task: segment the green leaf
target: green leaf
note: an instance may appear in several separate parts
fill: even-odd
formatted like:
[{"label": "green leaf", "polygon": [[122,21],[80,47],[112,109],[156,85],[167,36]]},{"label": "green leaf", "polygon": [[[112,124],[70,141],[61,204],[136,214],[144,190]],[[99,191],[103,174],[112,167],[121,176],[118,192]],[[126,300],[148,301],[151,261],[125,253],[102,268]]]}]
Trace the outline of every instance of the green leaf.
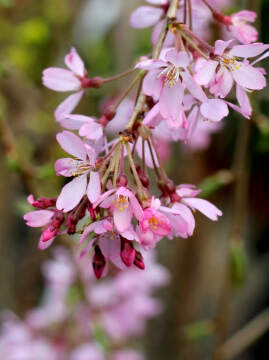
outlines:
[{"label": "green leaf", "polygon": [[184,333],[186,338],[191,341],[196,341],[202,338],[209,336],[213,333],[214,329],[214,328],[213,324],[211,320],[204,320],[193,323],[192,323],[184,327]]}]

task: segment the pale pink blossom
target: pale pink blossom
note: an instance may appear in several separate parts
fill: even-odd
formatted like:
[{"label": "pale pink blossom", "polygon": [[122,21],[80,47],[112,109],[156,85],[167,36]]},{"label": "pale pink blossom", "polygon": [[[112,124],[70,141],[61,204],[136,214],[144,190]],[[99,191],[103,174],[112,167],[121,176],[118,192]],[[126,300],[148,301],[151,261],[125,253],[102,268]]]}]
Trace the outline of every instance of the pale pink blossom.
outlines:
[{"label": "pale pink blossom", "polygon": [[63,158],[56,161],[55,166],[56,174],[67,177],[74,177],[73,180],[64,186],[56,202],[57,209],[67,212],[71,210],[78,205],[84,195],[87,194],[89,200],[93,203],[99,197],[101,190],[101,186],[99,173],[95,171],[95,163],[96,155],[94,149],[88,145],[83,143],[79,137],[68,131],[64,131],[57,135],[57,140],[60,145],[65,151],[74,156],[75,159],[71,158]]},{"label": "pale pink blossom", "polygon": [[132,12],[130,19],[130,25],[135,28],[144,28],[152,26],[157,24],[165,14],[168,8],[168,6],[170,2],[170,0],[146,0],[149,4],[155,5],[153,6],[142,6],[138,7],[135,11]]},{"label": "pale pink blossom", "polygon": [[257,41],[258,37],[258,33],[257,29],[253,26],[248,24],[256,21],[257,15],[255,12],[246,10],[242,10],[227,17],[230,21],[230,25],[228,25],[229,30],[230,30],[234,37],[238,40],[243,44],[248,44]]},{"label": "pale pink blossom", "polygon": [[84,64],[82,60],[78,54],[75,48],[71,48],[70,53],[65,56],[65,63],[69,70],[60,68],[52,67],[44,70],[43,73],[42,81],[45,86],[52,90],[60,92],[75,92],[75,94],[72,94],[59,105],[55,112],[56,121],[60,121],[63,114],[71,113],[77,105],[81,99],[84,93],[85,89],[85,85],[84,83],[87,79],[87,72],[85,68]]},{"label": "pale pink blossom", "polygon": [[[155,100],[159,100],[158,110],[164,119],[168,119],[168,126],[172,128],[177,129],[184,124],[184,114],[180,110],[182,106],[185,84],[189,89],[188,85],[193,85],[190,80],[187,85],[179,79],[183,76],[184,71],[190,63],[190,59],[186,52],[178,52],[173,48],[163,51],[159,60],[146,60],[137,64],[136,67],[141,69],[148,70],[148,72],[143,82],[143,90],[146,95],[152,96]],[[188,74],[185,75],[189,79]]]},{"label": "pale pink blossom", "polygon": [[134,193],[125,187],[120,187],[109,190],[100,196],[94,204],[94,208],[95,207],[99,206],[103,208],[109,208],[113,214],[113,218],[115,226],[118,231],[122,233],[129,229],[131,225],[131,220],[134,215],[138,220],[141,219],[143,211]]}]

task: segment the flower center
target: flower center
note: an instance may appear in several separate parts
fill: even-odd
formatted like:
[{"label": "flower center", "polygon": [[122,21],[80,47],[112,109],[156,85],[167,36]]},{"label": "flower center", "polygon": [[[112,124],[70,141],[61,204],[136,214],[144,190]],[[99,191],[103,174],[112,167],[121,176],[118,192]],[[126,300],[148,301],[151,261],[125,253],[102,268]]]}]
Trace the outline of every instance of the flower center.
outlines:
[{"label": "flower center", "polygon": [[72,167],[72,176],[79,176],[87,172],[88,172],[93,169],[92,165],[87,161],[79,160],[70,160],[70,167]]},{"label": "flower center", "polygon": [[128,201],[127,197],[123,196],[124,195],[120,195],[115,199],[117,200],[113,201],[114,206],[120,210],[121,212],[126,209],[128,209]]},{"label": "flower center", "polygon": [[221,64],[229,70],[229,69],[233,71],[237,70],[241,67],[241,63],[239,63],[235,57],[231,57],[223,56],[221,58]]},{"label": "flower center", "polygon": [[166,68],[159,74],[158,78],[160,78],[163,76],[165,76],[165,83],[169,86],[167,87],[171,87],[173,86],[178,82],[180,73],[180,68],[179,68],[172,64],[171,64]]},{"label": "flower center", "polygon": [[157,217],[153,216],[147,221],[149,222],[149,226],[154,230],[157,230],[158,228],[162,223],[162,221],[160,221]]}]

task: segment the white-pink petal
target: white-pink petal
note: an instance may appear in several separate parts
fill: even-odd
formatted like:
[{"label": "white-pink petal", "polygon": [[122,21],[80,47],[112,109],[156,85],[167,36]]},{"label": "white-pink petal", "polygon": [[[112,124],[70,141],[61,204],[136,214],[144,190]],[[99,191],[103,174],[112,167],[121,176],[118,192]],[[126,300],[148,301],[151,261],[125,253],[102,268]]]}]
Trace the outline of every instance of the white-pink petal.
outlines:
[{"label": "white-pink petal", "polygon": [[77,75],[81,77],[83,77],[85,72],[85,69],[84,64],[82,60],[74,47],[72,47],[70,53],[65,56],[65,62],[67,67]]},{"label": "white-pink petal", "polygon": [[90,178],[89,183],[87,189],[87,195],[89,199],[92,204],[95,203],[101,194],[101,185],[100,176],[98,172],[94,172],[93,170],[90,174]]},{"label": "white-pink petal", "polygon": [[77,114],[72,114],[67,113],[63,114],[61,119],[60,124],[64,127],[71,130],[78,130],[82,125],[94,122],[95,120],[94,118],[83,115]]},{"label": "white-pink petal", "polygon": [[26,213],[24,216],[24,220],[25,220],[27,225],[31,227],[41,227],[48,224],[54,214],[54,212],[53,211],[45,210],[37,210]]},{"label": "white-pink petal", "polygon": [[229,51],[229,55],[232,56],[241,57],[245,58],[254,57],[261,54],[263,52],[269,48],[269,45],[261,43],[252,43],[254,44],[240,45],[235,46]]},{"label": "white-pink petal", "polygon": [[186,72],[182,72],[181,75],[183,79],[183,81],[185,85],[193,97],[203,102],[207,100],[207,97],[205,93],[202,89],[200,85],[193,79],[193,77]]},{"label": "white-pink petal", "polygon": [[183,51],[178,52],[176,49],[172,48],[166,52],[165,59],[176,66],[176,67],[180,67],[185,68],[189,65],[190,61],[190,59],[187,53]]},{"label": "white-pink petal", "polygon": [[247,118],[250,118],[251,112],[252,114],[252,109],[248,95],[247,96],[246,92],[241,86],[237,85],[236,86],[236,97],[239,104],[242,110],[242,111]]},{"label": "white-pink petal", "polygon": [[90,140],[97,141],[103,136],[103,127],[99,124],[95,122],[90,122],[92,123],[85,123],[84,126],[83,124],[79,130],[79,135],[82,136],[83,136]]},{"label": "white-pink petal", "polygon": [[219,55],[221,56],[226,49],[234,40],[222,41],[224,40],[218,40],[215,42],[214,53],[215,55]]},{"label": "white-pink petal", "polygon": [[73,111],[83,97],[85,91],[83,90],[80,91],[68,96],[64,101],[59,104],[54,113],[54,114],[56,121],[61,122],[61,121],[64,116],[64,115],[69,114]]},{"label": "white-pink petal", "polygon": [[255,68],[250,65],[242,65],[237,69],[235,69],[232,73],[234,79],[237,83],[239,85],[245,88],[252,90],[259,90],[263,89],[266,85],[266,81],[265,78],[259,70]]},{"label": "white-pink petal", "polygon": [[87,174],[85,174],[75,178],[63,187],[61,192],[57,200],[56,205],[56,206],[58,210],[62,210],[65,212],[67,212],[71,210],[77,206],[86,192],[87,184]]},{"label": "white-pink petal", "polygon": [[162,9],[160,8],[149,6],[141,6],[136,9],[136,10],[132,12],[130,19],[130,25],[135,28],[144,28],[152,26],[158,22],[164,13]]},{"label": "white-pink petal", "polygon": [[68,153],[79,159],[86,160],[87,158],[87,153],[84,145],[81,139],[76,135],[75,134],[68,131],[64,131],[62,132],[57,134],[56,137],[58,142],[62,148],[64,150]]},{"label": "white-pink petal", "polygon": [[43,84],[50,89],[61,92],[74,91],[76,91],[80,89],[81,85],[81,81],[70,71],[65,69],[57,68],[48,68],[43,71],[43,75],[42,80]]},{"label": "white-pink petal", "polygon": [[198,210],[210,219],[214,221],[218,220],[218,216],[222,216],[222,212],[214,205],[208,201],[203,199],[197,198],[184,198],[183,202],[192,208]]},{"label": "white-pink petal", "polygon": [[209,99],[209,100],[203,103],[200,108],[201,113],[203,117],[209,120],[218,122],[228,115],[229,111],[227,104],[222,100],[218,99]]},{"label": "white-pink petal", "polygon": [[197,70],[194,75],[194,80],[200,85],[208,85],[214,78],[215,72],[218,65],[218,62],[213,60],[209,60],[204,62],[206,63],[198,69]]}]

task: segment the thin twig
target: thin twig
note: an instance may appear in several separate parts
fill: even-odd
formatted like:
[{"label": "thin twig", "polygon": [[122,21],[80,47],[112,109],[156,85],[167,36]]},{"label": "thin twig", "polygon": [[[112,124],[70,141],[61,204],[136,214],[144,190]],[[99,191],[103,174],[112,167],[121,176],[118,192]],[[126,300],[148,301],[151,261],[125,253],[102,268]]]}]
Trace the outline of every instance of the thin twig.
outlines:
[{"label": "thin twig", "polygon": [[242,352],[264,334],[269,330],[269,309],[266,309],[252,320],[229,339],[223,344],[220,350],[223,354],[225,360],[231,360],[233,359]]}]

